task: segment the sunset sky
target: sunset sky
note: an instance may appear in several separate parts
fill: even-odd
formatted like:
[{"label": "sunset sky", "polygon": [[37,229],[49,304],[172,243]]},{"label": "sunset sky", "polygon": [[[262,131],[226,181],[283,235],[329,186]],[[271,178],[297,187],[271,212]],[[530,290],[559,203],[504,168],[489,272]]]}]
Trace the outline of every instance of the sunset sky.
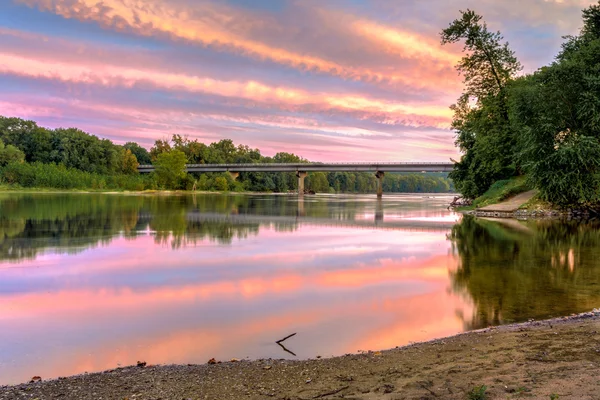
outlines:
[{"label": "sunset sky", "polygon": [[438,33],[459,15],[459,9],[471,8],[483,15],[491,28],[502,32],[529,73],[552,61],[562,42],[561,36],[577,33],[581,25],[581,9],[597,1],[588,0],[289,0],[229,0],[217,1],[181,0],[0,0],[0,115],[33,119],[45,127],[76,127],[119,143],[132,140],[150,148],[154,141],[178,133],[208,143],[225,138],[260,149],[265,156],[281,151],[292,152],[314,161],[443,161],[458,157],[449,123],[452,115],[448,107],[461,92],[461,79],[453,69],[461,54],[461,46],[440,46]]}]

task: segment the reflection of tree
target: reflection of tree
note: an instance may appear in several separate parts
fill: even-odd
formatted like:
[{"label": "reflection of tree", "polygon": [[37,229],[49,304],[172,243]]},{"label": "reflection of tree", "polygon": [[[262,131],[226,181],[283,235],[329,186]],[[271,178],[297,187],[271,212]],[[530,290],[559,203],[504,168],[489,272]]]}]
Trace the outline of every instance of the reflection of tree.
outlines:
[{"label": "reflection of tree", "polygon": [[585,311],[597,306],[600,300],[600,267],[598,250],[600,243],[600,223],[588,223],[541,221],[522,223],[513,221],[508,226],[495,222],[466,217],[454,227],[450,235],[455,253],[459,258],[459,267],[451,275],[454,291],[466,294],[474,300],[475,312],[471,321],[466,321],[467,328],[477,328],[495,324],[556,316]]},{"label": "reflection of tree", "polygon": [[[25,258],[34,258],[43,250],[49,248],[65,252],[74,252],[111,241],[115,237],[134,238],[149,229],[155,236],[156,243],[168,244],[174,248],[195,244],[204,240],[213,240],[223,244],[229,244],[235,239],[245,239],[258,233],[261,226],[280,232],[295,231],[298,226],[299,204],[295,196],[203,195],[184,195],[180,196],[146,195],[141,196],[96,194],[34,194],[13,193],[0,195],[0,260],[17,260]],[[348,199],[333,201],[314,198],[306,200],[302,206],[302,217],[329,220],[353,220],[373,203]],[[219,216],[211,220],[196,220],[188,217],[191,212]],[[254,216],[252,221],[230,221],[228,215],[241,216],[245,215]],[[291,221],[274,221],[269,217],[289,217]]]}]

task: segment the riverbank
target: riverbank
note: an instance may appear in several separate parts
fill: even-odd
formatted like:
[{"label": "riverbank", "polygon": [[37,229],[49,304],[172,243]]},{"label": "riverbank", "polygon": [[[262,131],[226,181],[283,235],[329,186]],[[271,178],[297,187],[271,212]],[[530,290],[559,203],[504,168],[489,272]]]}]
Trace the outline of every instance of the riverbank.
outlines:
[{"label": "riverbank", "polygon": [[[335,398],[358,399],[500,399],[525,397],[543,399],[599,399],[600,383],[597,378],[600,364],[600,309],[579,315],[543,321],[535,321],[486,329],[385,351],[367,352],[331,358],[300,361],[278,360],[232,361],[212,364],[169,366],[135,366],[53,380],[0,388],[0,399],[195,399],[331,399]],[[484,393],[483,397],[468,397]]]}]

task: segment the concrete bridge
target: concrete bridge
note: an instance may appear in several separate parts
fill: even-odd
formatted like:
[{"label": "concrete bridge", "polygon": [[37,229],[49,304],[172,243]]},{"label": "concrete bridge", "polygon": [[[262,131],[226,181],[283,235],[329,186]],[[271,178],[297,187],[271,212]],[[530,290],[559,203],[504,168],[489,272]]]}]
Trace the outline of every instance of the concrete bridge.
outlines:
[{"label": "concrete bridge", "polygon": [[234,225],[252,223],[261,225],[280,224],[293,226],[300,225],[340,227],[347,227],[371,229],[396,230],[405,230],[419,232],[448,232],[458,222],[452,221],[435,221],[421,220],[399,219],[388,221],[383,221],[383,210],[377,210],[373,220],[336,219],[319,217],[309,217],[301,215],[295,216],[254,215],[250,214],[228,214],[210,213],[195,211],[188,212],[185,218],[189,221],[198,222],[214,222],[225,223]]},{"label": "concrete bridge", "polygon": [[[450,163],[422,162],[390,162],[386,163],[285,163],[241,164],[186,164],[186,172],[229,172],[234,179],[238,177],[240,172],[294,172],[298,178],[298,193],[301,197],[304,193],[304,180],[309,172],[369,172],[374,173],[378,181],[377,196],[381,198],[383,181],[386,172],[413,172],[417,173],[434,172],[448,172],[452,171],[454,164]],[[141,173],[148,173],[155,170],[154,165],[139,165],[137,170]]]}]

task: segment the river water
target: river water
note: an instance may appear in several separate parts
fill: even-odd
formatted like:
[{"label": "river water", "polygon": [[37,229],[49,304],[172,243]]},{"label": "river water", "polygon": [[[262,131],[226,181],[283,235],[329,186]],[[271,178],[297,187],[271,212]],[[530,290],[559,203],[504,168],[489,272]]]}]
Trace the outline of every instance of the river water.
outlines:
[{"label": "river water", "polygon": [[[260,195],[199,195],[29,194],[0,194],[0,384],[22,383],[37,374],[45,379],[113,368],[145,361],[150,364],[203,363],[214,357],[218,360],[270,358],[302,359],[389,348],[487,326],[571,314],[600,306],[600,223],[495,221],[463,217],[446,209],[452,197],[436,195],[385,195],[380,202],[373,196],[307,196],[301,201],[294,196]],[[276,341],[296,332],[280,346]]]}]

